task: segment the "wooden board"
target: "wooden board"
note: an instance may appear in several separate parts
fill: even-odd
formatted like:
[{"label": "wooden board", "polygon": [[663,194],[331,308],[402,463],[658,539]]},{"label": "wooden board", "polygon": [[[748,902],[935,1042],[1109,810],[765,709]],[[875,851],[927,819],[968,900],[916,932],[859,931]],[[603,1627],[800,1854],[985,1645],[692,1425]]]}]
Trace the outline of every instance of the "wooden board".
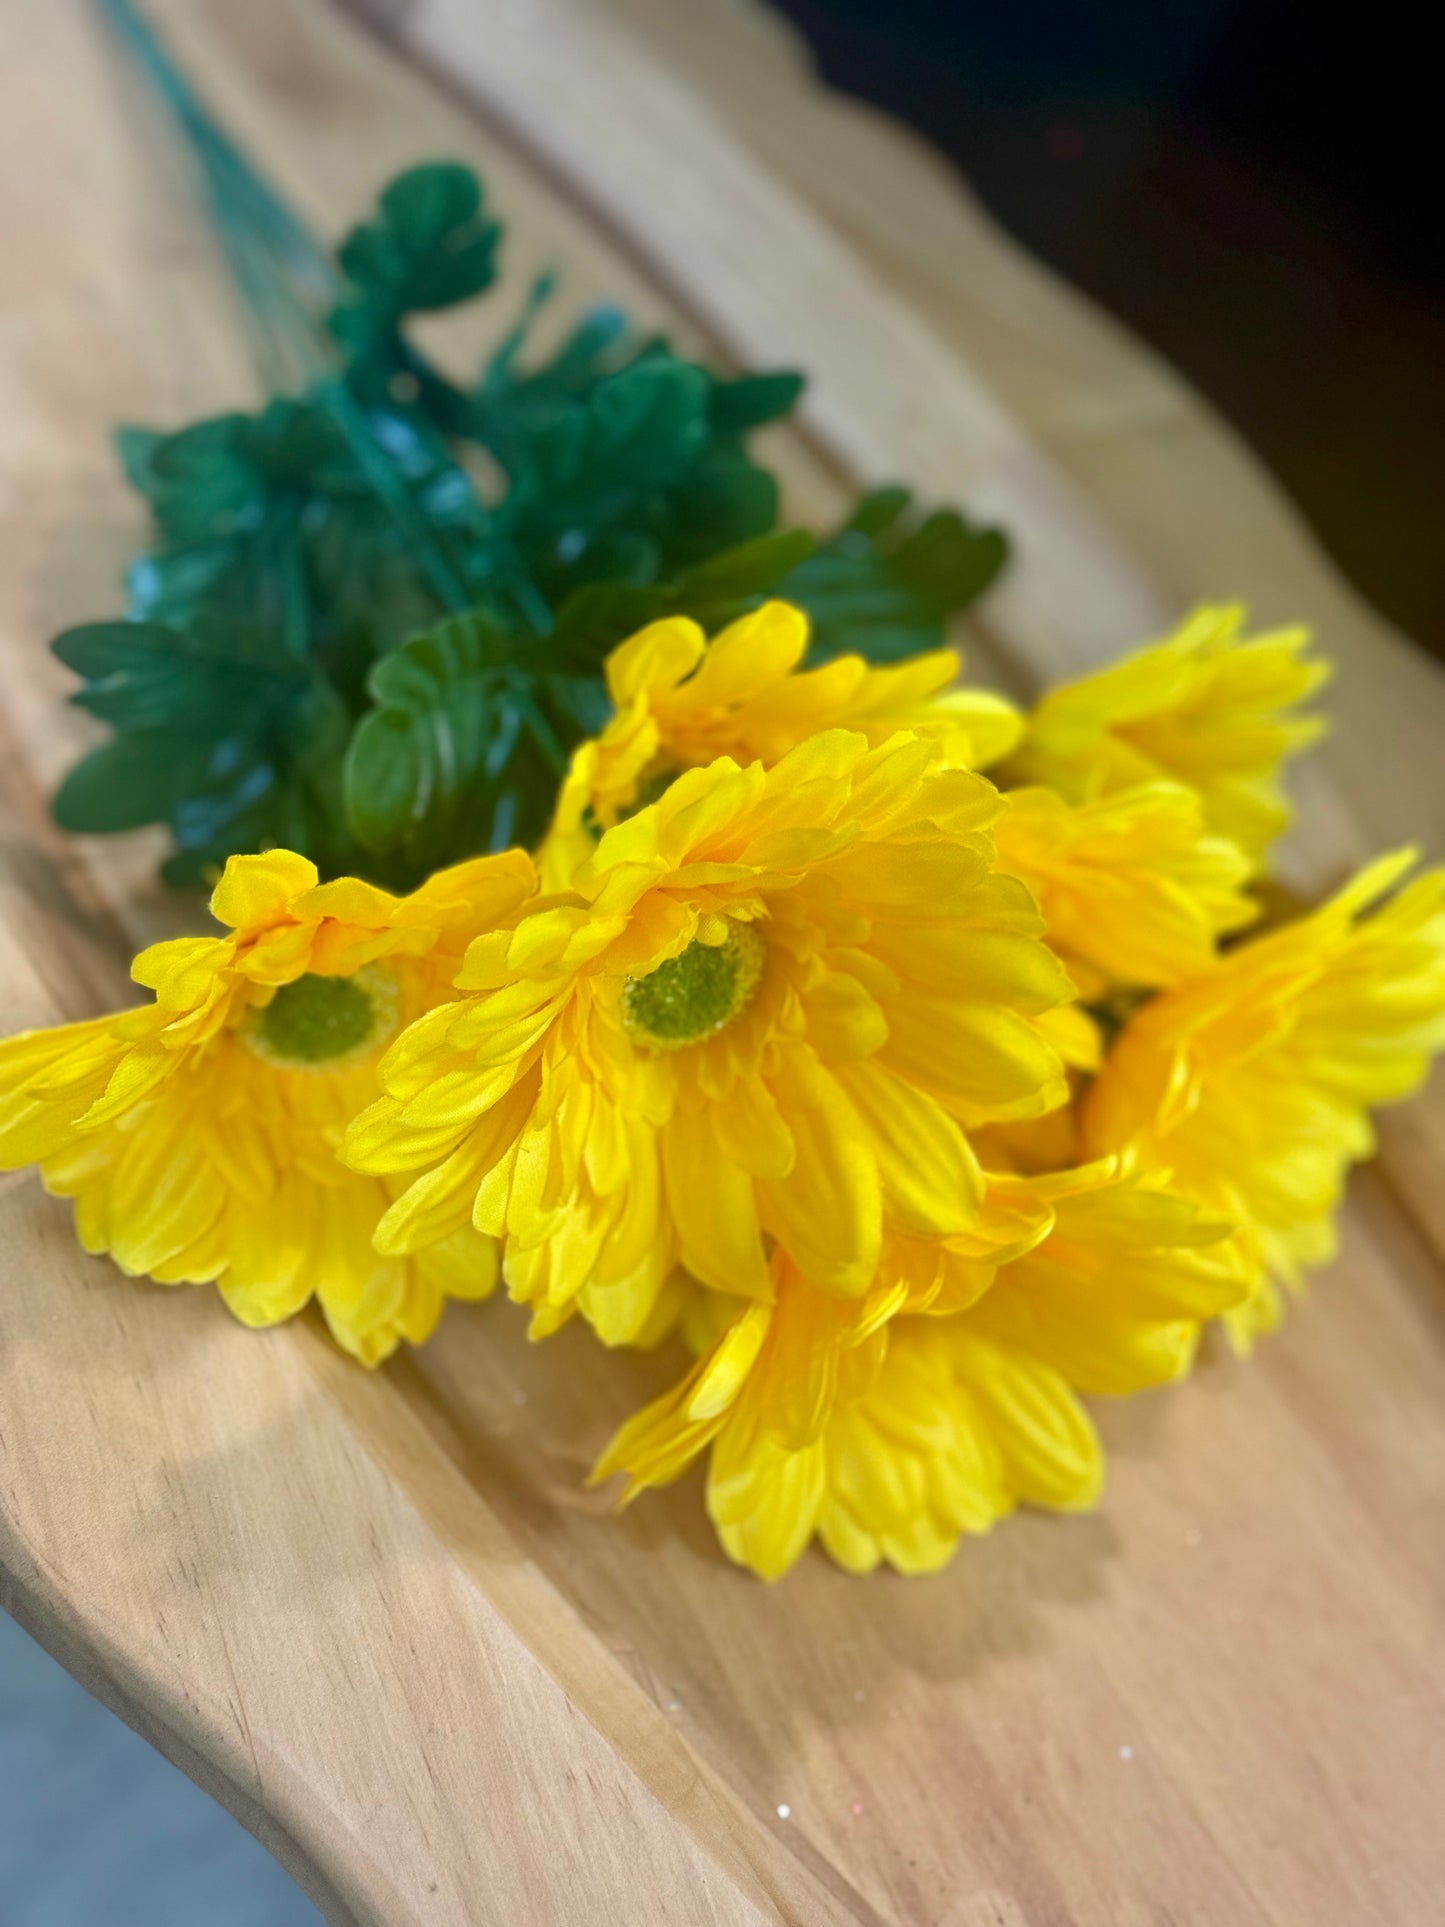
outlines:
[{"label": "wooden board", "polygon": [[[1437,1173],[1445,1110],[1427,1100],[1394,1124],[1383,1164],[1355,1185],[1342,1258],[1251,1366],[1216,1359],[1187,1386],[1100,1411],[1113,1466],[1106,1507],[1091,1519],[1016,1518],[933,1581],[849,1580],[815,1556],[773,1590],[730,1568],[713,1545],[693,1482],[614,1518],[580,1480],[610,1426],[672,1371],[668,1360],[606,1359],[578,1332],[531,1348],[511,1306],[453,1310],[430,1348],[371,1377],[347,1365],[309,1322],[257,1337],[228,1322],[212,1293],[133,1286],[76,1250],[65,1210],[22,1176],[0,1195],[0,1596],[66,1663],[251,1825],[337,1921],[423,1927],[469,1923],[921,1922],[933,1927],[1433,1923],[1443,1894],[1445,1310]],[[1192,595],[1248,593],[1264,614],[1311,617],[1342,664],[1338,723],[1291,857],[1299,881],[1327,883],[1365,846],[1445,830],[1442,679],[1343,590],[1260,474],[1170,375],[1006,244],[941,167],[897,131],[817,90],[773,21],[735,0],[426,0],[382,11],[383,40],[319,0],[169,0],[156,11],[216,106],[318,228],[334,232],[397,164],[444,152],[475,160],[512,223],[510,273],[561,260],[578,301],[606,291],[727,359],[799,362],[816,376],[803,428],[775,443],[798,512],[827,519],[859,481],[896,474],[1008,517],[1021,561],[973,638],[996,672],[1023,683],[1133,643]],[[0,276],[4,864],[0,970],[8,1027],[84,1015],[124,998],[128,951],[179,915],[148,880],[151,845],[68,845],[46,826],[43,796],[86,732],[42,643],[62,623],[108,612],[136,522],[105,448],[114,419],[176,421],[250,396],[242,331],[166,140],[81,0],[52,0],[0,24]]]}]

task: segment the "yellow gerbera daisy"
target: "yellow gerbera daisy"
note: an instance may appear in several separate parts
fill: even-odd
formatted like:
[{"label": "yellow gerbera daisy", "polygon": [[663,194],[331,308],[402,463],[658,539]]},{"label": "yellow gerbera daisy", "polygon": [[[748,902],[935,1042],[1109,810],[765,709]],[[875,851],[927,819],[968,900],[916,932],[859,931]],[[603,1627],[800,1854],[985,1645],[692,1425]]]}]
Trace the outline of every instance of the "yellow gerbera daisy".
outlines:
[{"label": "yellow gerbera daisy", "polygon": [[466,1222],[508,1237],[504,1272],[513,1295],[536,1305],[534,1331],[549,1331],[580,1307],[609,1342],[644,1335],[675,1261],[715,1289],[765,1299],[771,1290],[764,1236],[781,1242],[821,1289],[858,1296],[874,1279],[886,1223],[922,1236],[967,1230],[981,1208],[982,1182],[962,1126],[1048,1110],[1067,1095],[1060,1060],[1031,1019],[1071,994],[1025,886],[994,871],[991,828],[1003,804],[984,777],[934,768],[931,744],[902,734],[873,749],[862,734],[834,730],[810,739],[769,771],[724,759],[681,775],[657,801],[605,833],[569,895],[544,901],[471,945],[457,980],[461,1001],[414,1024],[382,1060],[383,1097],[355,1124],[343,1153],[361,1170],[425,1172],[388,1212],[377,1233],[383,1251],[417,1250]]},{"label": "yellow gerbera daisy", "polygon": [[953,650],[941,649],[890,667],[872,667],[859,655],[843,655],[811,671],[800,671],[809,636],[807,617],[794,606],[776,600],[728,626],[709,642],[699,624],[684,618],[664,619],[644,629],[611,652],[605,674],[616,715],[599,737],[578,747],[559,797],[554,823],[539,859],[547,888],[566,888],[574,871],[593,852],[595,831],[611,827],[683,769],[707,765],[720,756],[771,766],[813,733],[840,726],[860,731],[875,745],[905,727],[935,742],[949,766],[985,768],[1015,747],[1022,730],[1021,716],[1005,699],[984,690],[954,688],[961,661]]},{"label": "yellow gerbera daisy", "polygon": [[1244,944],[1193,980],[1147,1002],[1127,1023],[1084,1101],[1081,1123],[1086,1155],[1130,1147],[1143,1164],[1170,1172],[1172,1183],[1239,1227],[1235,1245],[1251,1280],[1251,1296],[1226,1322],[1239,1345],[1277,1322],[1283,1304],[1275,1284],[1297,1285],[1303,1268],[1326,1261],[1335,1251],[1333,1218],[1348,1166],[1375,1148],[1367,1107],[1408,1096],[1445,1040],[1445,871],[1425,873],[1363,921],[1360,915],[1397,883],[1414,859],[1407,851],[1378,860],[1314,914]]},{"label": "yellow gerbera daisy", "polygon": [[708,1508],[727,1554],[769,1580],[784,1574],[816,1535],[840,1565],[860,1573],[886,1560],[904,1573],[934,1572],[950,1559],[963,1532],[982,1533],[1020,1501],[1066,1510],[1090,1506],[1102,1488],[1103,1464],[1097,1436],[1074,1391],[1123,1392],[1179,1375],[1191,1357],[1199,1320],[1238,1300],[1243,1284],[1219,1249],[1228,1227],[1205,1222],[1194,1206],[1106,1163],[1040,1180],[995,1179],[974,1240],[891,1244],[869,1293],[851,1302],[819,1292],[782,1255],[774,1255],[774,1301],[720,1311],[716,1293],[703,1302],[722,1329],[685,1380],[623,1425],[594,1470],[595,1481],[622,1470],[630,1479],[627,1495],[675,1479],[709,1446]]},{"label": "yellow gerbera daisy", "polygon": [[1061,957],[1085,1002],[1097,1001],[1119,986],[1163,986],[1195,974],[1213,960],[1217,936],[1240,928],[1257,914],[1256,906],[1240,890],[1252,866],[1235,842],[1205,834],[1200,796],[1181,785],[1155,781],[1072,806],[1051,790],[1023,789],[1007,793],[1009,807],[996,832],[1000,866],[1027,882],[1041,905],[1050,947]]},{"label": "yellow gerbera daisy", "polygon": [[395,1188],[342,1166],[335,1153],[346,1124],[376,1093],[376,1060],[397,1031],[448,994],[466,936],[492,916],[509,913],[535,884],[531,863],[519,853],[458,866],[403,900],[350,878],[319,886],[312,862],[281,850],[231,858],[211,900],[212,913],[230,934],[158,942],[135,959],[132,976],[155,995],[149,1006],[0,1042],[0,1166],[38,1164],[47,1189],[75,1199],[78,1234],[87,1251],[109,1252],[124,1271],[166,1283],[214,1281],[233,1314],[254,1327],[288,1319],[315,1295],[338,1342],[365,1364],[376,1364],[404,1337],[418,1343],[431,1332],[445,1297],[480,1298],[496,1284],[496,1246],[467,1226],[416,1257],[381,1256],[371,1238]]},{"label": "yellow gerbera daisy", "polygon": [[1323,727],[1320,719],[1289,714],[1328,677],[1328,665],[1303,659],[1310,637],[1304,628],[1278,630],[1245,640],[1242,608],[1205,606],[1195,611],[1172,636],[1085,677],[1050,690],[1027,718],[1024,739],[1008,770],[1012,780],[1052,787],[1074,804],[1161,778],[1184,783],[1202,797],[1207,830],[1236,842],[1255,861],[1290,818],[1279,784],[1280,765],[1314,741]]}]

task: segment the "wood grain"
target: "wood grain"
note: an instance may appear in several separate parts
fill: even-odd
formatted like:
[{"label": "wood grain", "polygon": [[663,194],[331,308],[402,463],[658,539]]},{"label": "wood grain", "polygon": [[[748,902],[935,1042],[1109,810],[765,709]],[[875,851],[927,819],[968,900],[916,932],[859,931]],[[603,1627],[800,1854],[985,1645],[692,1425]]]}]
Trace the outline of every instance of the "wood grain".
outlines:
[{"label": "wood grain", "polygon": [[[1381,1166],[1355,1186],[1342,1258],[1252,1365],[1216,1359],[1186,1387],[1103,1409],[1113,1486],[1095,1518],[1013,1520],[933,1582],[850,1581],[816,1557],[768,1590],[721,1560],[690,1482],[615,1519],[580,1476],[615,1420],[672,1372],[671,1360],[603,1357],[581,1332],[532,1348],[511,1306],[453,1310],[432,1346],[372,1377],[352,1369],[308,1322],[258,1337],[229,1323],[211,1293],[132,1286],[75,1249],[65,1210],[20,1178],[0,1198],[0,1582],[5,1600],[69,1666],[241,1815],[339,1922],[378,1923],[924,1922],[930,1927],[1433,1923],[1445,1885],[1445,1696],[1438,1661],[1445,1624],[1445,1313],[1436,1173],[1445,1113],[1431,1102],[1396,1119]],[[318,228],[334,232],[397,164],[444,152],[476,161],[510,221],[509,274],[561,259],[573,299],[609,293],[725,359],[800,362],[816,375],[804,429],[774,443],[798,512],[827,519],[859,481],[896,473],[1006,515],[1022,538],[1012,588],[991,599],[977,642],[1021,682],[1126,646],[1192,595],[1246,592],[1265,614],[1312,617],[1342,664],[1342,701],[1295,874],[1326,882],[1363,846],[1445,828],[1441,679],[1340,586],[1262,476],[1171,375],[1011,248],[939,166],[894,129],[821,93],[770,18],[730,1],[423,0],[385,13],[384,41],[317,0],[170,0],[155,10],[216,106]],[[45,826],[44,793],[84,732],[42,642],[62,622],[107,612],[136,518],[113,477],[104,438],[116,417],[172,422],[249,397],[243,338],[171,151],[80,0],[59,0],[3,19],[0,645],[5,651],[1,972],[9,1026],[86,1014],[124,996],[125,953],[179,914],[147,881],[151,848],[67,845]],[[401,51],[448,75],[440,93]]]}]

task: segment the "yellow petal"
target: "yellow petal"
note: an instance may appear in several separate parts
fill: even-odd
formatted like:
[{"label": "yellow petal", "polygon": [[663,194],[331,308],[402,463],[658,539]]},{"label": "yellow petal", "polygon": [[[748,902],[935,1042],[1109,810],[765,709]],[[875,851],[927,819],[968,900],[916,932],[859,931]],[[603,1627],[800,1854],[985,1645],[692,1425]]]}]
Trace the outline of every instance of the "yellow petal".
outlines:
[{"label": "yellow petal", "polygon": [[706,1113],[680,1107],[661,1137],[663,1171],[682,1261],[697,1278],[719,1290],[749,1297],[766,1298],[771,1292],[751,1176],[722,1157],[705,1129]]},{"label": "yellow petal", "polygon": [[251,929],[271,924],[284,914],[292,898],[318,885],[318,870],[310,860],[279,848],[262,855],[232,855],[210,900],[211,913],[219,922],[237,929]]},{"label": "yellow petal", "polygon": [[882,1198],[878,1159],[862,1121],[840,1084],[804,1050],[788,1051],[768,1080],[796,1147],[795,1163],[786,1177],[760,1182],[765,1222],[807,1278],[823,1289],[857,1296],[872,1284],[882,1242]]},{"label": "yellow petal", "polygon": [[1103,1483],[1103,1454],[1092,1424],[1060,1374],[1025,1354],[988,1344],[960,1329],[951,1335],[960,1374],[986,1413],[1001,1451],[1007,1478],[1021,1499],[1055,1509],[1087,1509],[1097,1502]]},{"label": "yellow petal", "polygon": [[904,1230],[922,1236],[945,1236],[966,1230],[977,1218],[983,1202],[983,1179],[976,1159],[959,1126],[935,1101],[879,1063],[868,1061],[840,1066],[837,1076],[857,1111],[878,1161],[886,1212]]}]

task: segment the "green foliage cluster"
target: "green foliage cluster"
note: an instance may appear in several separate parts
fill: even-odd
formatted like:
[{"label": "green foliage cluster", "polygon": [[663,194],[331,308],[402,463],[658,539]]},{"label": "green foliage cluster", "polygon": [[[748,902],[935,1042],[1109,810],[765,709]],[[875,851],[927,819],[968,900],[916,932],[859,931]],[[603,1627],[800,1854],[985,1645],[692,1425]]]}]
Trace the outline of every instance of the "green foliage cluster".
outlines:
[{"label": "green foliage cluster", "polygon": [[946,510],[915,518],[906,490],[879,490],[831,537],[778,529],[778,485],[748,447],[752,432],[788,414],[803,384],[790,372],[724,378],[633,332],[617,310],[593,310],[543,359],[526,352],[550,279],[533,288],[520,319],[470,387],[448,380],[407,338],[408,317],[469,301],[493,286],[502,231],[470,169],[433,163],[399,176],[338,250],[345,291],[328,318],[330,364],[298,394],[166,434],[125,428],[117,439],[127,475],[149,504],[155,541],[129,570],[127,618],[68,630],[54,648],[84,682],[73,699],[115,732],[69,772],[54,802],[60,823],[93,833],[164,822],[175,844],[163,874],[180,887],[210,881],[229,854],[281,844],[312,855],[325,874],[355,872],[403,888],[445,862],[542,835],[569,750],[608,716],[601,670],[607,651],[647,620],[687,612],[712,629],[771,594],[787,595],[812,613],[818,659],[850,649],[883,661],[937,644],[948,616],[983,591],[1004,562],[1003,538]]}]

